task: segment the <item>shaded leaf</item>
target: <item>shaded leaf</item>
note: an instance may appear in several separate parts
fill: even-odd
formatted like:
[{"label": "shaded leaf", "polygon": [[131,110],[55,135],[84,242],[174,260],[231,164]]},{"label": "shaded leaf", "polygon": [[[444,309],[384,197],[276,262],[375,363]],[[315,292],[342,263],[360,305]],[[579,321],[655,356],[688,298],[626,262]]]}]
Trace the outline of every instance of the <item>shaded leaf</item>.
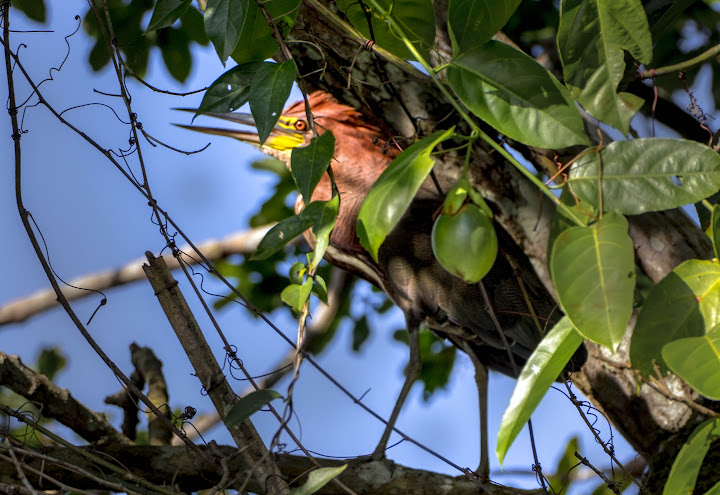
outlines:
[{"label": "shaded leaf", "polygon": [[[398,2],[391,0],[377,0],[380,5],[399,25],[409,40],[425,59],[435,42],[435,22],[433,5],[431,0],[405,0]],[[374,40],[377,44],[399,57],[407,59],[413,59],[412,55],[399,36],[391,27],[386,18],[375,9],[367,2],[362,3],[351,0],[338,0],[337,4],[339,9],[346,15],[352,25],[366,38]]]},{"label": "shaded leaf", "polygon": [[281,115],[283,108],[289,96],[295,77],[295,65],[292,59],[279,64],[266,62],[259,65],[251,82],[250,93],[248,97],[252,114],[256,124],[261,145],[266,140]]},{"label": "shaded leaf", "polygon": [[226,414],[224,420],[226,427],[231,428],[238,425],[247,419],[255,412],[259,410],[273,400],[282,397],[278,392],[270,389],[260,389],[252,392],[237,401]]},{"label": "shaded leaf", "polygon": [[364,314],[358,319],[354,322],[352,338],[352,351],[358,352],[363,344],[366,342],[370,334],[370,330],[368,325],[367,318]]},{"label": "shaded leaf", "polygon": [[720,205],[716,203],[713,207],[711,219],[711,229],[713,244],[714,253],[716,258],[720,258],[718,254],[720,250]]},{"label": "shaded leaf", "polygon": [[181,17],[190,6],[193,0],[158,0],[148,25],[146,32],[152,31],[168,27],[170,26]]},{"label": "shaded leaf", "polygon": [[545,394],[563,370],[583,341],[582,337],[576,330],[568,318],[564,316],[545,336],[527,361],[519,376],[509,404],[503,415],[497,439],[496,452],[501,465],[508,450],[519,433],[525,425]]},{"label": "shaded leaf", "polygon": [[490,41],[485,45],[453,59],[452,64],[447,71],[448,83],[464,104],[476,115],[500,132],[513,139],[529,145],[547,148],[560,148],[578,144],[589,144],[579,112],[566,89],[549,72],[530,57],[510,46],[496,41]]},{"label": "shaded leaf", "polygon": [[319,468],[309,472],[308,479],[305,484],[299,487],[292,488],[290,491],[290,495],[310,495],[316,493],[321,488],[334,478],[340,475],[345,469],[346,469],[347,464],[336,467]]},{"label": "shaded leaf", "polygon": [[430,153],[437,144],[453,135],[454,128],[446,131],[438,131],[413,144],[397,156],[380,176],[374,184],[360,209],[357,226],[357,233],[362,245],[377,262],[378,252],[381,244],[403,216],[418,190],[432,168],[434,162],[430,157]]},{"label": "shaded leaf", "polygon": [[[706,420],[695,429],[683,446],[675,459],[662,495],[692,494],[700,468],[711,444],[720,437],[720,419],[715,418]],[[719,482],[710,491],[718,490]]]},{"label": "shaded leaf", "polygon": [[207,90],[197,111],[195,117],[208,112],[219,113],[225,113],[237,110],[248,101],[250,90],[254,75],[262,65],[261,63],[251,63],[237,66],[229,70],[216,79]]},{"label": "shaded leaf", "polygon": [[[260,11],[256,2],[252,1],[248,5],[248,9],[245,16],[239,40],[231,56],[238,64],[253,62],[260,62],[272,57],[279,48],[278,44],[266,20]],[[298,11],[297,7],[300,0],[275,0],[262,3],[268,12],[275,20],[279,29],[285,34],[292,26]]]},{"label": "shaded leaf", "polygon": [[720,325],[720,266],[709,261],[701,260],[688,260],[681,264],[651,289],[645,303],[638,316],[631,340],[630,356],[633,367],[639,370],[647,377],[653,373],[653,360],[663,373],[668,370],[661,355],[663,346],[674,340],[690,337],[699,337],[705,334],[705,329]]},{"label": "shaded leaf", "polygon": [[204,18],[205,30],[208,37],[212,42],[221,61],[224,65],[226,61],[235,48],[239,40],[245,14],[248,9],[248,0],[208,0],[205,11]]},{"label": "shaded leaf", "polygon": [[336,195],[326,202],[319,202],[324,206],[315,215],[312,220],[313,221],[314,249],[312,260],[309,269],[312,271],[318,266],[324,255],[329,245],[330,234],[335,225],[339,209],[339,196]]},{"label": "shaded leaf", "polygon": [[37,22],[45,22],[47,17],[46,7],[44,0],[12,0],[12,7],[19,9],[21,11],[30,19]]},{"label": "shaded leaf", "polygon": [[190,73],[192,68],[192,58],[190,53],[189,42],[184,31],[178,29],[170,28],[164,30],[158,34],[158,45],[161,51],[162,57],[168,71],[175,80],[182,82],[186,80]]},{"label": "shaded leaf", "polygon": [[574,164],[570,173],[569,182],[574,194],[598,207],[598,177],[602,175],[601,186],[604,211],[610,210],[625,214],[632,214],[669,209],[698,201],[720,190],[720,156],[715,151],[700,143],[678,139],[654,138],[643,138],[629,141],[614,141],[599,152],[600,168],[598,170],[598,153],[587,153]]},{"label": "shaded leaf", "polygon": [[312,290],[312,293],[316,295],[326,306],[329,305],[328,300],[328,296],[326,283],[323,277],[317,274],[312,278],[314,278],[314,282]]},{"label": "shaded leaf", "polygon": [[693,337],[674,340],[666,344],[662,349],[663,360],[672,371],[705,397],[715,400],[720,400],[720,328],[717,327],[702,337]]},{"label": "shaded leaf", "polygon": [[561,306],[577,330],[586,338],[615,350],[623,337],[632,312],[635,275],[634,250],[628,231],[628,221],[621,215],[608,213],[599,222],[588,227],[574,227],[567,229],[557,236],[552,248],[550,263],[551,275]]},{"label": "shaded leaf", "polygon": [[67,360],[61,351],[59,347],[53,347],[49,348],[43,348],[37,360],[38,372],[46,376],[50,381],[54,380],[56,374],[66,366]]},{"label": "shaded leaf", "polygon": [[304,147],[293,148],[291,155],[291,170],[300,192],[305,202],[310,202],[312,197],[312,193],[329,166],[335,150],[335,139],[333,133],[328,130],[318,137],[313,137],[309,145]]},{"label": "shaded leaf", "polygon": [[520,0],[450,0],[448,8],[448,24],[454,57],[458,56],[465,52],[469,52],[490,40],[507,22],[520,3]]},{"label": "shaded leaf", "polygon": [[650,63],[652,56],[652,42],[646,16],[640,0],[562,0],[561,5],[560,23],[558,28],[557,43],[562,64],[565,84],[574,98],[592,115],[616,128],[626,135],[629,129],[630,120],[644,102],[640,97],[626,93],[616,93],[625,70],[624,51],[628,52],[641,63]]}]

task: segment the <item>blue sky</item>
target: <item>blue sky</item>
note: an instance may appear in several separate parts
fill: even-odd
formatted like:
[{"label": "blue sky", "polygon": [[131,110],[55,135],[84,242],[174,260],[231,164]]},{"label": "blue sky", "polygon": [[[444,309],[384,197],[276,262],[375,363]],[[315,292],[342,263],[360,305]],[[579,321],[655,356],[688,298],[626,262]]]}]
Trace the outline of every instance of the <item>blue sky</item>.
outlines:
[{"label": "blue sky", "polygon": [[[39,106],[28,108],[24,115],[23,156],[23,191],[25,202],[45,238],[54,270],[65,280],[104,269],[121,266],[149,250],[157,254],[165,246],[144,199],[104,157]],[[129,79],[134,109],[147,132],[174,147],[195,150],[213,142],[203,153],[187,156],[141,142],[153,193],[161,205],[195,242],[221,237],[246,228],[248,219],[271,193],[273,175],[251,170],[247,163],[261,156],[256,150],[228,139],[212,138],[174,128],[172,122],[189,123],[189,116],[170,109],[198,105],[202,96],[174,97],[157,94]],[[147,283],[141,282],[108,292],[108,304],[99,310],[88,329],[124,372],[131,373],[128,345],[132,342],[151,347],[163,362],[173,407],[195,406],[200,412],[212,409]],[[59,307],[21,324],[0,327],[0,351],[19,355],[30,364],[43,346],[58,345],[69,358],[69,365],[57,380],[91,408],[105,412],[119,425],[119,412],[104,405],[102,399],[120,389],[120,384],[91,349]],[[306,364],[294,394],[297,416],[291,423],[308,449],[331,456],[348,457],[370,453],[384,428]],[[461,466],[477,467],[479,443],[473,369],[464,355],[458,362],[449,387],[424,404],[419,384],[414,388],[398,427]],[[356,395],[365,393],[366,404],[387,417],[401,386],[407,348],[392,339],[393,330],[402,327],[402,318],[398,312],[372,322],[372,338],[359,354],[350,352],[352,331],[346,324],[318,361]],[[0,304],[49,286],[21,224],[15,204],[12,146],[9,118],[0,119],[0,188],[0,221],[4,265]],[[86,60],[91,46],[83,30],[70,39],[70,55],[62,70],[41,86],[44,95],[59,111],[92,101],[112,106],[126,120],[120,100],[94,92],[118,93],[113,71],[90,72]],[[551,471],[571,435],[581,436],[581,453],[603,467],[606,459],[569,402],[559,393],[552,390],[533,418],[542,467]],[[12,34],[13,44],[26,43],[19,56],[34,79],[40,80],[67,55],[63,37],[77,28],[76,14],[83,15],[88,5],[82,0],[50,4],[52,33]],[[265,374],[288,349],[278,336],[237,306],[217,313],[220,322],[251,374]],[[95,105],[68,111],[63,115],[106,148],[127,149],[129,130],[105,107]],[[156,86],[178,92],[205,87],[225,70],[210,47],[194,51],[195,66],[187,83],[181,86],[167,77],[157,51],[152,53],[147,79]],[[493,451],[497,429],[515,381],[495,374],[491,375],[490,444]],[[390,450],[387,456],[401,464],[455,474],[451,467],[407,443]],[[526,434],[522,433],[506,458],[505,469],[530,473],[532,458]],[[297,325],[286,310],[270,315],[275,324],[294,340]],[[260,413],[252,417],[265,438],[270,438],[278,426],[270,414]],[[92,296],[73,305],[84,322],[94,312],[100,297]],[[493,476],[498,481],[530,488],[536,486],[532,474],[521,476]],[[221,360],[223,348],[207,320],[198,314],[209,341]],[[628,460],[633,454],[616,434],[615,445],[620,460]],[[29,93],[19,71],[14,72],[19,101]],[[229,435],[218,427],[205,438],[230,443]],[[37,27],[16,16],[12,28]],[[602,419],[598,426],[604,439],[610,431]],[[354,300],[354,311],[363,311],[363,299]],[[288,383],[284,380],[275,389],[284,394]],[[7,94],[5,77],[1,78],[0,93]],[[181,280],[181,286],[189,299],[190,287]],[[234,382],[238,394],[245,389],[244,383]],[[137,161],[130,157],[131,168],[138,173]],[[493,471],[500,468],[491,455]]]}]

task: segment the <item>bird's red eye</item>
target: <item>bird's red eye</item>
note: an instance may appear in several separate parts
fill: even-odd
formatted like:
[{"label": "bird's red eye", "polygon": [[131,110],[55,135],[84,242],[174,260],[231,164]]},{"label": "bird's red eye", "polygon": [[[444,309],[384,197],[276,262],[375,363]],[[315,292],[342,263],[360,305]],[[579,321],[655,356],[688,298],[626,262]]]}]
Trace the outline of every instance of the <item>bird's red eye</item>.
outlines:
[{"label": "bird's red eye", "polygon": [[295,129],[299,131],[305,131],[307,128],[307,122],[304,120],[297,120],[294,125]]}]

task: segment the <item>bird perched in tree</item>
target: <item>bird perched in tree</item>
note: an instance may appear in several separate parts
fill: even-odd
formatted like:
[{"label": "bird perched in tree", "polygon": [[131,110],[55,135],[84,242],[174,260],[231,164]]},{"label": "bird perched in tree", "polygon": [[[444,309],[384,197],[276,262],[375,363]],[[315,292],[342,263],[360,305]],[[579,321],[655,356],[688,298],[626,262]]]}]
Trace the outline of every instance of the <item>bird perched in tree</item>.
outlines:
[{"label": "bird perched in tree", "polygon": [[[434,219],[444,199],[440,190],[429,180],[421,187],[408,211],[380,248],[377,263],[362,247],[355,232],[360,207],[374,183],[400,150],[388,142],[379,125],[375,125],[354,108],[341,104],[326,92],[314,92],[307,97],[317,132],[333,131],[336,143],[331,167],[340,197],[339,213],[325,257],[329,262],[353,273],[381,288],[404,313],[410,337],[411,358],[406,380],[376,453],[383,452],[405,397],[420,371],[417,335],[419,326],[425,326],[447,338],[470,355],[477,366],[483,365],[514,377],[540,340],[542,329],[537,326],[560,319],[554,303],[508,236],[499,227],[500,253],[493,267],[483,280],[490,304],[498,318],[494,323],[478,284],[468,284],[443,269],[434,257],[431,245],[431,232]],[[267,140],[262,145],[256,132],[196,126],[182,126],[196,131],[230,137],[255,145],[262,151],[290,165],[291,149],[309,144],[313,134],[307,121],[304,102],[300,101],[286,108]],[[313,201],[331,199],[331,179],[326,173],[311,196]],[[248,114],[228,113],[207,115],[250,126],[255,124]],[[303,198],[298,198],[296,212],[304,207]]]}]

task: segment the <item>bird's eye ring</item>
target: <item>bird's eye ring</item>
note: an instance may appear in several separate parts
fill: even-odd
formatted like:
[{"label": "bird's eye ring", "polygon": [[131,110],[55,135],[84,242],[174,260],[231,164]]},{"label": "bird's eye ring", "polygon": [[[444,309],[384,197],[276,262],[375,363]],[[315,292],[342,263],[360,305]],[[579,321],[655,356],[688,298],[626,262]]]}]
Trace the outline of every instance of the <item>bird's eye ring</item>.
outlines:
[{"label": "bird's eye ring", "polygon": [[299,131],[303,131],[307,130],[307,126],[308,126],[307,122],[304,120],[298,119],[294,124],[295,129]]}]

